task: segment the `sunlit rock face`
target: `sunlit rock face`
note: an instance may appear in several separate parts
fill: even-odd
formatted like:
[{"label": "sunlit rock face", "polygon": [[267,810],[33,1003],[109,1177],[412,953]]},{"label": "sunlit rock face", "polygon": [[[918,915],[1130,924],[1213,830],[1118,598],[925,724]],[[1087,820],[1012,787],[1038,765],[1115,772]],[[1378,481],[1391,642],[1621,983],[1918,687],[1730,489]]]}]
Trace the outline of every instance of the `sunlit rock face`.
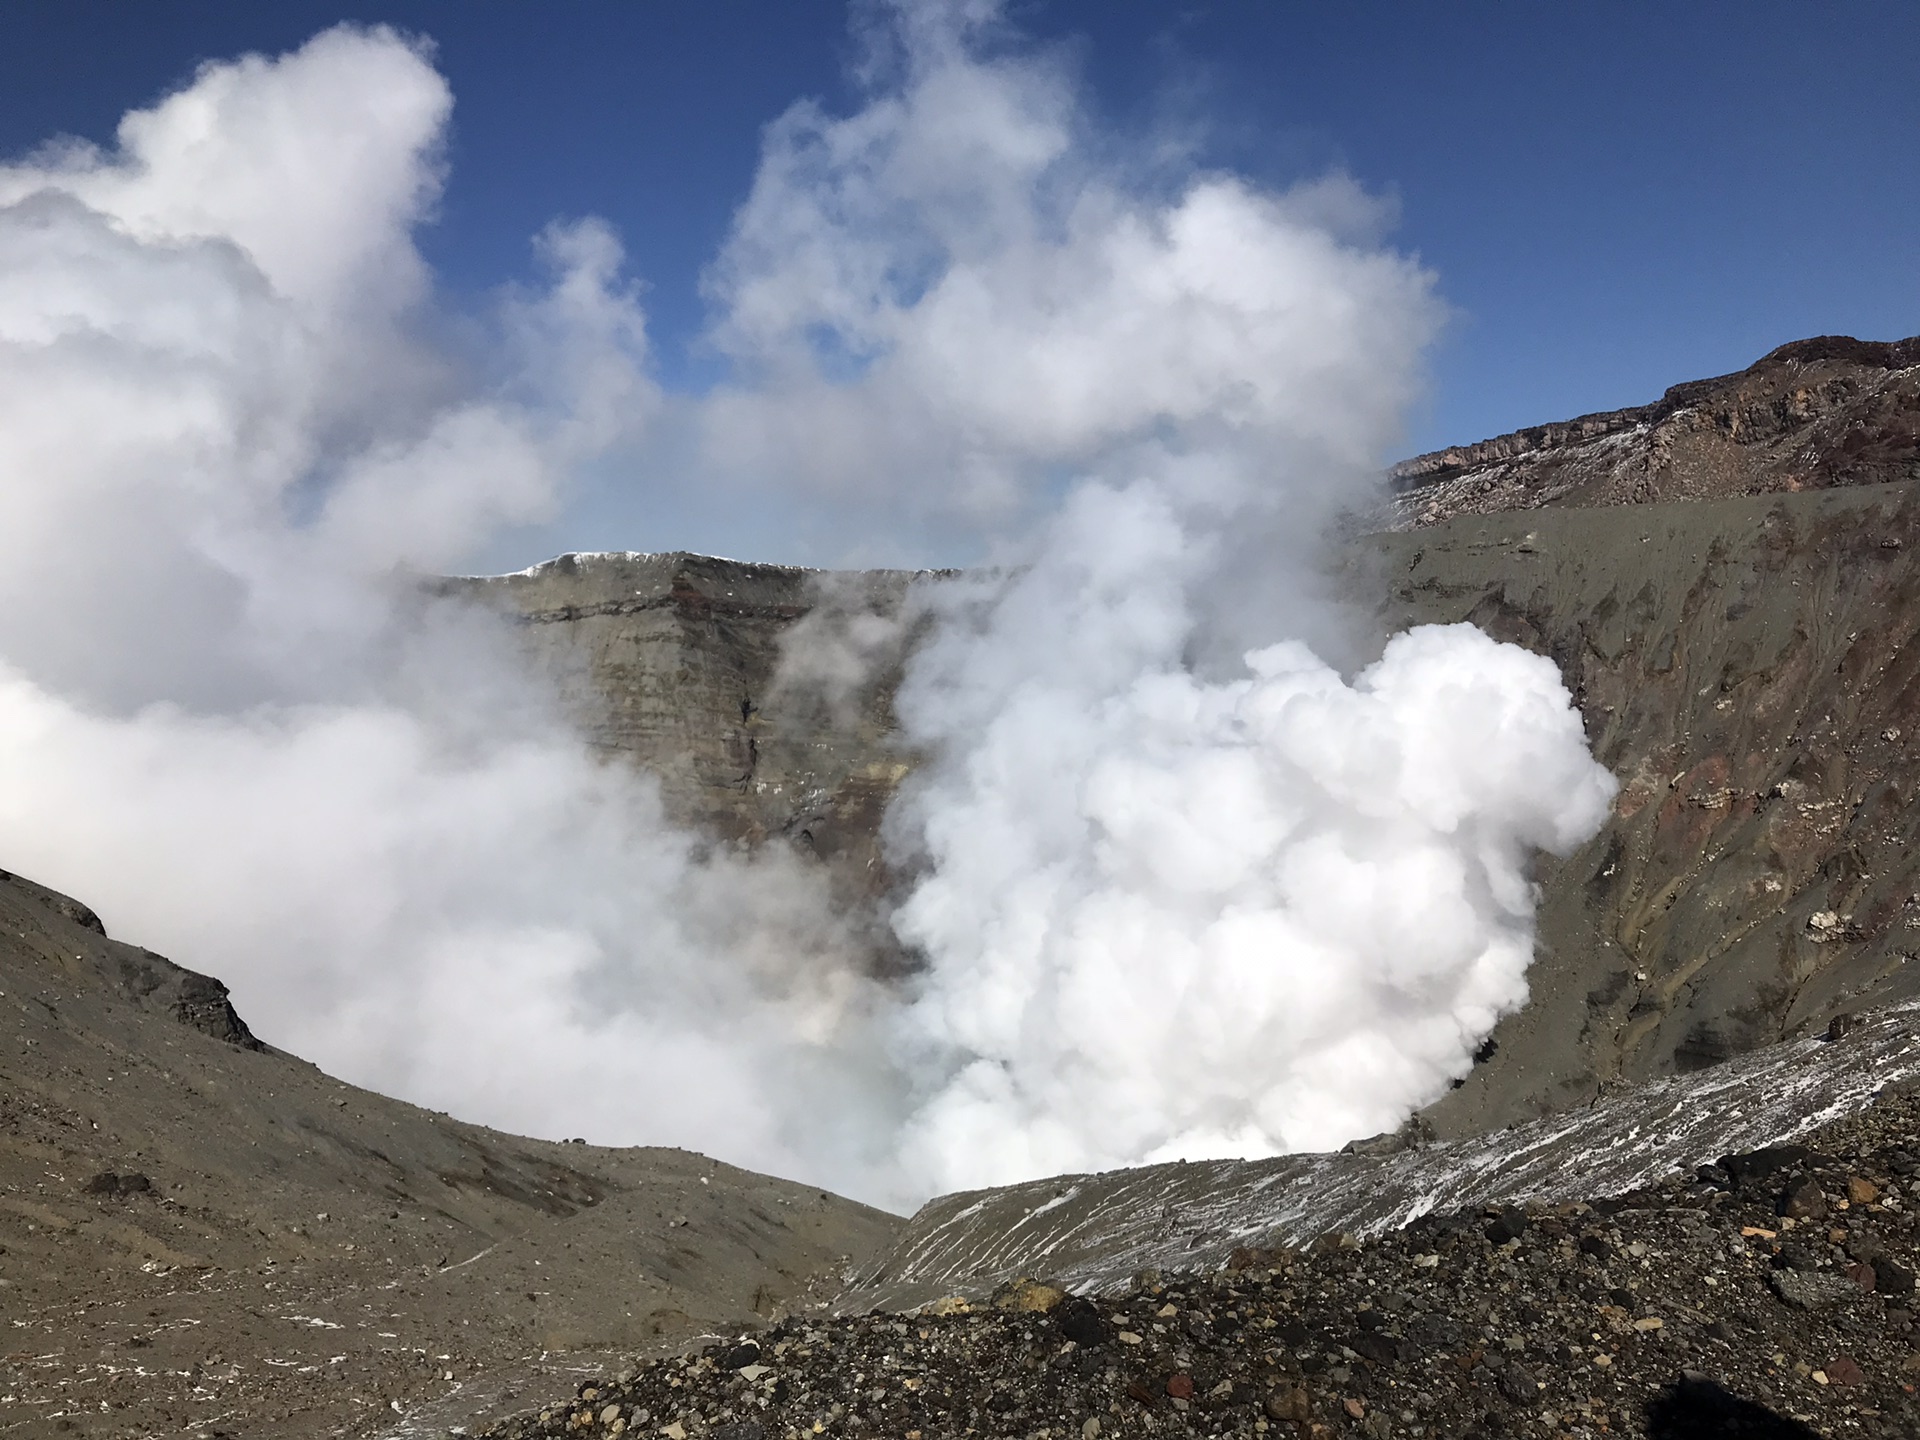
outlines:
[{"label": "sunlit rock face", "polygon": [[[669,815],[715,839],[755,846],[777,839],[818,860],[832,875],[837,897],[850,904],[872,903],[890,884],[878,841],[881,816],[912,761],[892,723],[892,697],[913,635],[911,596],[938,581],[941,572],[875,571],[840,574],[682,554],[607,553],[563,556],[514,575],[442,581],[448,593],[480,596],[512,616],[534,662],[555,680],[568,710],[596,749],[658,775]],[[794,673],[789,642],[801,620],[828,621],[841,609],[870,622],[846,655],[829,654],[852,669]]]},{"label": "sunlit rock face", "polygon": [[1548,506],[1600,506],[1886,483],[1920,478],[1920,337],[1889,344],[1831,335],[1785,344],[1737,374],[1674,385],[1655,403],[1550,423],[1412,458],[1393,468],[1398,523],[1429,527],[1460,516]]}]

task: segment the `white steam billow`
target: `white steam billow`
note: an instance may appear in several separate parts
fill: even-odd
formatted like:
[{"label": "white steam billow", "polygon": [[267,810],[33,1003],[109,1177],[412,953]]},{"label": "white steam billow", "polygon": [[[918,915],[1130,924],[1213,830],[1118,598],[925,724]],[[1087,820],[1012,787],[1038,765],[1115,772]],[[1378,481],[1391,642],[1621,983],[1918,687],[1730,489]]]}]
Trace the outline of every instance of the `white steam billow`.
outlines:
[{"label": "white steam billow", "polygon": [[897,923],[933,960],[911,1020],[948,1078],[910,1127],[914,1159],[948,1187],[1160,1159],[1265,1155],[1328,1147],[1391,1127],[1445,1090],[1498,1017],[1525,1001],[1533,900],[1525,863],[1534,846],[1564,853],[1595,830],[1613,789],[1588,756],[1581,724],[1551,663],[1460,625],[1402,634],[1350,687],[1301,645],[1287,641],[1247,655],[1245,679],[1204,683],[1166,656],[1114,687],[1064,671],[1027,679],[969,733],[925,720],[949,741],[945,761],[911,797],[909,811],[933,863]]},{"label": "white steam billow", "polygon": [[[862,109],[837,119],[803,103],[769,127],[762,166],[707,284],[730,379],[701,396],[662,392],[612,233],[590,220],[542,236],[551,285],[447,325],[411,236],[434,202],[450,94],[422,51],[385,30],[334,29],[289,56],[207,67],[186,90],[126,119],[113,153],[65,144],[0,170],[0,863],[87,897],[117,930],[226,978],[261,1033],[354,1079],[489,1123],[618,1143],[677,1143],[901,1204],[945,1186],[1177,1155],[1268,1153],[1386,1128],[1445,1087],[1498,1016],[1523,1002],[1531,941],[1530,853],[1580,844],[1612,795],[1551,665],[1463,628],[1411,633],[1348,683],[1306,648],[1342,630],[1309,579],[1326,517],[1368,495],[1441,314],[1423,269],[1380,246],[1383,207],[1342,177],[1283,191],[1134,160],[1088,122],[1063,64],[1020,43],[985,0],[928,0],[877,15]],[[858,919],[830,914],[817,873],[791,855],[715,856],[665,823],[651,783],[593,760],[484,618],[424,599],[409,575],[463,566],[505,532],[552,518],[582,468],[620,463],[668,510],[699,503],[821,518],[839,550],[910,562],[989,553],[1002,577],[949,585],[900,696],[901,724],[930,758],[888,818],[888,842],[911,885],[894,923],[924,966],[888,989],[862,974]],[[865,646],[791,657],[791,681],[849,685]]]}]

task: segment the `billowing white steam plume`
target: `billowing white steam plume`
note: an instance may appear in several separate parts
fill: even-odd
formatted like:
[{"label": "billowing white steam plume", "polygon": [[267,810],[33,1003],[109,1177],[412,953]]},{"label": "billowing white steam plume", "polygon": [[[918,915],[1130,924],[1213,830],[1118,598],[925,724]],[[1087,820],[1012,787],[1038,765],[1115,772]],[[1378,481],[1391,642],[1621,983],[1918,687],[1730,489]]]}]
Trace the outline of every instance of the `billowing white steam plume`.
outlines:
[{"label": "billowing white steam plume", "polygon": [[920,1104],[904,1136],[909,1172],[946,1188],[1160,1158],[1261,1154],[1328,1145],[1390,1127],[1445,1090],[1498,1017],[1524,1002],[1532,938],[1531,851],[1568,851],[1596,831],[1614,791],[1551,664],[1461,626],[1404,635],[1349,686],[1298,641],[1331,629],[1305,575],[1331,512],[1367,497],[1440,315],[1425,272],[1374,244],[1381,208],[1340,178],[1274,194],[1222,175],[1164,184],[1103,164],[1058,67],[1025,53],[994,57],[996,6],[910,7],[876,62],[898,85],[840,121],[801,106],[773,128],[763,169],[717,274],[727,340],[758,386],[712,405],[734,455],[757,444],[899,506],[980,514],[1032,512],[1069,476],[1067,496],[1038,538],[1008,551],[1014,578],[951,597],[941,630],[913,663],[898,706],[907,733],[933,756],[888,818],[898,858],[920,877],[895,926],[928,963],[896,1040]]},{"label": "billowing white steam plume", "polygon": [[[541,1133],[688,1145],[883,1199],[1065,1167],[1325,1144],[1388,1126],[1443,1089],[1499,1014],[1522,1002],[1531,943],[1527,855],[1589,836],[1612,794],[1551,665],[1462,628],[1412,633],[1348,684],[1300,644],[1339,632],[1308,577],[1326,516],[1367,493],[1440,314],[1424,271],[1380,246],[1381,206],[1340,177],[1275,194],[1233,177],[1130,167],[1089,126],[1061,63],[1022,47],[987,0],[930,0],[877,13],[863,109],[839,119],[802,104],[771,126],[761,169],[708,285],[732,379],[703,397],[660,394],[614,237],[591,221],[542,236],[551,288],[504,301],[476,353],[448,353],[412,230],[433,205],[449,91],[421,52],[387,31],[331,30],[291,56],[207,67],[186,90],[126,120],[114,153],[68,146],[0,170],[0,862],[97,903],[117,930],[226,978],[263,1034],[356,1079],[475,1118]],[[458,567],[501,530],[550,516],[584,462],[663,444],[698,466],[636,483],[747,488],[833,516],[849,550],[976,536],[1006,568],[950,591],[901,697],[901,722],[932,757],[889,819],[891,843],[917,880],[895,923],[926,964],[905,992],[868,982],[814,875],[788,856],[712,857],[664,823],[652,786],[590,759],[480,618],[422,600],[409,574]],[[793,672],[839,677],[858,647]]]}]

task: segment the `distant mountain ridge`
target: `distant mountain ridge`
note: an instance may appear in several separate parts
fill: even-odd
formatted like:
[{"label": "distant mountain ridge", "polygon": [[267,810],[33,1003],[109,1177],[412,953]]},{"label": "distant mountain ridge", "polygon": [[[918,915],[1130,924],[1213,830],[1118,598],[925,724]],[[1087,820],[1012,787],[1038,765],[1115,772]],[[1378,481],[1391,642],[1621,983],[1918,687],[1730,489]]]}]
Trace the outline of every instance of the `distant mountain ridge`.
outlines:
[{"label": "distant mountain ridge", "polygon": [[1561,505],[1586,506],[1710,498],[1920,479],[1920,336],[1888,343],[1825,335],[1782,345],[1741,372],[1674,385],[1650,404],[1583,415],[1413,457],[1392,468],[1398,523],[1424,528],[1464,515]]}]

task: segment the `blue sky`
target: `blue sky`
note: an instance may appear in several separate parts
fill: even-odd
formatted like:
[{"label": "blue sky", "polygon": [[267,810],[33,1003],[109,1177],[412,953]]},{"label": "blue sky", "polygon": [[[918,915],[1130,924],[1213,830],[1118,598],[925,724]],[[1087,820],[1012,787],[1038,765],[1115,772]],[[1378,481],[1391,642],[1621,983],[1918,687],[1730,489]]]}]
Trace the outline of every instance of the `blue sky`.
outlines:
[{"label": "blue sky", "polygon": [[[1278,183],[1339,167],[1400,202],[1397,242],[1434,268],[1456,318],[1435,356],[1433,394],[1410,436],[1414,450],[1654,397],[1669,383],[1738,368],[1780,342],[1819,332],[1890,338],[1920,331],[1919,7],[1902,4],[1419,4],[1135,3],[1131,0],[1029,0],[1013,12],[1034,36],[1071,46],[1098,106],[1119,136],[1183,131],[1205,162]],[[699,276],[751,181],[761,127],[800,95],[851,107],[846,7],[831,0],[598,0],[594,3],[178,3],[133,6],[62,0],[10,7],[0,59],[0,149],[17,154],[59,131],[107,141],[120,114],[187,79],[197,61],[289,47],[339,19],[387,22],[432,38],[456,97],[450,181],[440,219],[421,242],[451,291],[477,293],[527,272],[528,238],[554,216],[605,215],[624,236],[668,382],[698,383]]]}]

